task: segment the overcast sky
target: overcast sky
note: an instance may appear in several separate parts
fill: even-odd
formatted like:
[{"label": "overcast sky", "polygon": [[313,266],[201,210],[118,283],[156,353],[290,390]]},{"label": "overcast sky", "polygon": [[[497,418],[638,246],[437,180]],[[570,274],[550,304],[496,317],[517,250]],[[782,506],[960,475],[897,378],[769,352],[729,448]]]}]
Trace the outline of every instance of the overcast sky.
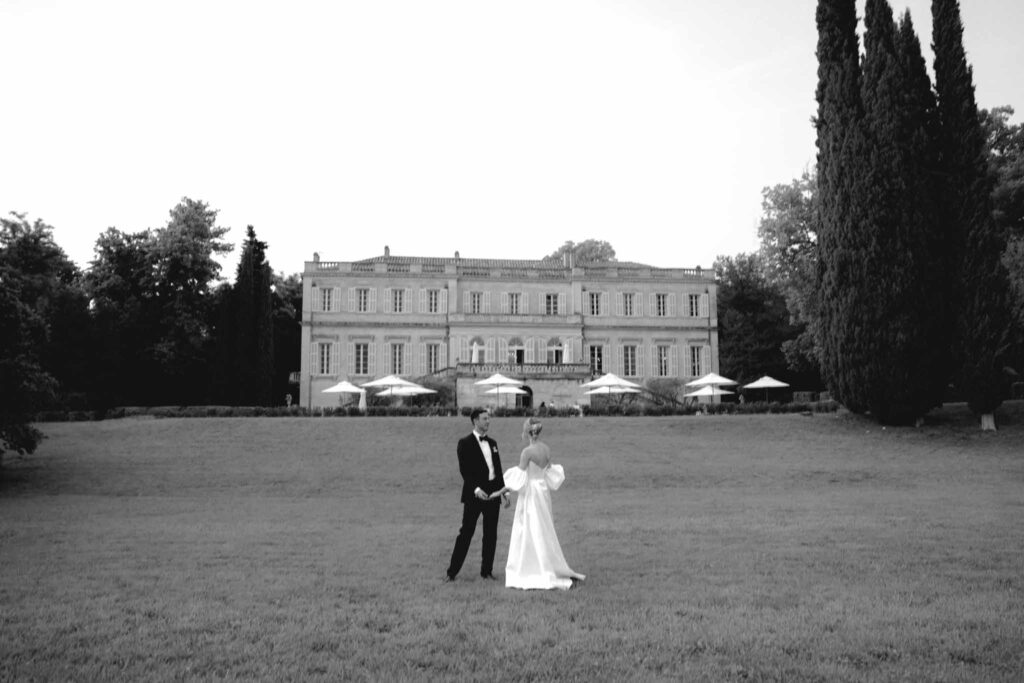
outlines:
[{"label": "overcast sky", "polygon": [[[815,0],[361,0],[272,2],[223,0],[0,0],[0,212],[18,211],[53,225],[57,242],[84,268],[92,258],[95,238],[110,225],[128,233],[166,225],[169,210],[184,196],[207,201],[237,246],[252,223],[275,271],[296,273],[316,250],[324,260],[357,260],[381,254],[386,244],[394,255],[541,258],[567,240],[606,239],[620,258],[662,267],[710,265],[716,256],[756,250],[762,188],[794,179],[814,161]],[[1019,0],[961,0],[965,39],[981,107],[1010,104],[1024,115],[1024,3]],[[894,2],[895,12],[909,8],[931,65],[930,1]],[[222,274],[233,279],[235,256]]]}]

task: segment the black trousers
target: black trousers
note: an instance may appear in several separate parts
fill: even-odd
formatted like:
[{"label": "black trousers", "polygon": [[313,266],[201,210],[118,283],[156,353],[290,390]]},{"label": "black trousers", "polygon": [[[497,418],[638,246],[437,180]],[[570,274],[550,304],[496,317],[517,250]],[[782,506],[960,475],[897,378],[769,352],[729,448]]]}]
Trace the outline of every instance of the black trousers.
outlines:
[{"label": "black trousers", "polygon": [[453,578],[459,573],[466,558],[479,516],[483,515],[483,529],[481,575],[488,575],[492,573],[496,548],[498,519],[500,504],[500,499],[481,501],[475,498],[470,502],[464,503],[462,523],[456,540],[447,574]]}]

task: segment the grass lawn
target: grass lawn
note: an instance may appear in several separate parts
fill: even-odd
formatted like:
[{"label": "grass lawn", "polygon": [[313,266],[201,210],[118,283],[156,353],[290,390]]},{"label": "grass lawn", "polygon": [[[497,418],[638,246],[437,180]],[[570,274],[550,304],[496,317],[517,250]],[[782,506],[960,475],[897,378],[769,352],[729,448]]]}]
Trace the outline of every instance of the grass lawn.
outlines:
[{"label": "grass lawn", "polygon": [[[404,680],[469,679],[486,680],[1020,681],[1024,676],[1024,404],[1004,405],[997,433],[982,433],[962,406],[946,407],[919,429],[886,429],[849,414],[547,419],[544,436],[568,477],[554,497],[555,522],[569,564],[589,578],[574,591],[522,592],[479,579],[480,531],[456,583],[441,583],[461,516],[455,442],[471,428],[468,418],[263,418],[141,419],[41,425],[48,438],[33,457],[8,461],[0,478],[0,680]],[[507,468],[517,460],[521,421],[509,418],[491,423]],[[512,514],[502,510],[495,573],[503,577]]]}]

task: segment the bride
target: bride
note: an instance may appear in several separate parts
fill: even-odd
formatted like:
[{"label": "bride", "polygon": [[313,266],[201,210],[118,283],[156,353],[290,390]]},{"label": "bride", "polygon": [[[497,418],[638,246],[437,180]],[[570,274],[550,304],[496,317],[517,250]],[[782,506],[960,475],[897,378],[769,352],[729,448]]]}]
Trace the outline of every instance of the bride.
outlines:
[{"label": "bride", "polygon": [[550,448],[539,439],[543,425],[538,417],[529,417],[524,425],[522,438],[530,442],[522,451],[519,465],[504,472],[505,488],[491,495],[498,496],[508,489],[518,492],[505,575],[506,587],[532,589],[571,588],[574,580],[584,580],[584,575],[574,571],[568,566],[559,544],[553,522],[550,491],[558,489],[564,480],[564,471],[561,465],[550,463]]}]

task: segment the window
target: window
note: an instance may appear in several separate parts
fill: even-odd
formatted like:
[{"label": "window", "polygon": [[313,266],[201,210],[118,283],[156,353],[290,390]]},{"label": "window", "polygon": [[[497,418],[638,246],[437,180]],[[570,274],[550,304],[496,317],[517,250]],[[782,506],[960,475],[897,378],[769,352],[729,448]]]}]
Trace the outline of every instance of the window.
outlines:
[{"label": "window", "polygon": [[702,369],[702,365],[701,361],[702,355],[702,347],[692,346],[690,347],[689,370],[690,370],[689,375],[695,377],[699,377],[705,374]]},{"label": "window", "polygon": [[592,371],[600,373],[604,373],[603,366],[603,346],[590,346],[590,366]]},{"label": "window", "polygon": [[429,313],[440,313],[440,290],[433,289],[427,291],[427,304]]},{"label": "window", "polygon": [[369,343],[354,343],[354,374],[359,375],[369,375]]},{"label": "window", "polygon": [[700,317],[700,306],[701,294],[688,294],[688,308],[690,317]]},{"label": "window", "polygon": [[482,302],[483,296],[481,292],[471,292],[470,297],[470,313],[475,314],[480,314],[482,311]]},{"label": "window", "polygon": [[327,375],[331,374],[332,366],[332,351],[333,345],[329,342],[322,342],[317,344],[315,359],[314,363],[313,374],[318,375]]},{"label": "window", "polygon": [[508,344],[508,362],[511,364],[520,364],[525,363],[525,347],[521,338],[517,337],[513,337]]},{"label": "window", "polygon": [[563,360],[563,347],[559,346],[549,346],[547,350],[547,364],[561,364]]},{"label": "window", "polygon": [[634,345],[627,345],[623,347],[623,375],[636,377],[638,373],[637,366],[637,347]]},{"label": "window", "polygon": [[601,315],[601,293],[597,292],[589,292],[589,307],[590,315],[597,316]]},{"label": "window", "polygon": [[658,345],[656,349],[656,358],[657,376],[666,377],[670,375],[670,347]]},{"label": "window", "polygon": [[392,311],[395,313],[404,313],[404,289],[392,289]]},{"label": "window", "polygon": [[623,293],[623,316],[633,316],[635,309],[635,297],[634,293]]},{"label": "window", "polygon": [[391,373],[396,375],[404,373],[404,344],[400,343],[391,343]]},{"label": "window", "polygon": [[357,308],[357,312],[369,312],[369,300],[370,290],[367,288],[359,288],[356,290]]},{"label": "window", "polygon": [[668,316],[668,294],[659,293],[655,295],[655,315],[661,317]]},{"label": "window", "polygon": [[321,289],[321,311],[333,311],[334,296],[334,292],[333,288],[325,288],[327,287]]},{"label": "window", "polygon": [[545,314],[551,316],[558,315],[558,294],[545,294]]},{"label": "window", "polygon": [[509,293],[508,295],[509,315],[520,315],[521,307],[520,305],[521,297],[520,293]]},{"label": "window", "polygon": [[432,343],[427,345],[426,350],[426,356],[427,366],[426,371],[428,374],[438,372],[441,368],[440,344]]}]

